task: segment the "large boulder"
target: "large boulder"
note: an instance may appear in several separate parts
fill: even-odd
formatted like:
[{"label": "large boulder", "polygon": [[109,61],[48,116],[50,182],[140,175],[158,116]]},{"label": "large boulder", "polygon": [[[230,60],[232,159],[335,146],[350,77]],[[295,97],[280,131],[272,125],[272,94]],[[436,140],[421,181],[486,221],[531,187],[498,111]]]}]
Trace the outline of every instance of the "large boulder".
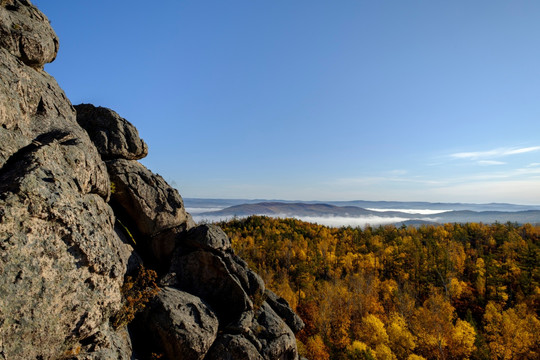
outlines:
[{"label": "large boulder", "polygon": [[115,159],[122,159],[135,160],[143,158],[148,154],[148,148],[145,142],[140,138],[137,130],[134,126],[111,109],[101,107],[97,107],[91,104],[81,104],[75,106],[77,114],[77,121],[88,133],[98,150],[104,160]]},{"label": "large boulder", "polygon": [[36,68],[42,68],[44,64],[51,62],[55,59],[58,49],[58,39],[55,33],[51,27],[47,18],[35,7],[26,0],[3,0],[0,4],[0,47],[7,49],[12,55],[19,59],[27,65]]},{"label": "large boulder", "polygon": [[193,294],[200,297],[208,303],[216,313],[221,323],[225,325],[239,319],[243,312],[253,309],[253,303],[243,288],[236,275],[230,272],[222,258],[208,251],[199,250],[183,255],[174,255],[167,280],[167,285],[175,287]]},{"label": "large boulder", "polygon": [[229,239],[222,229],[215,225],[204,224],[193,228],[188,231],[189,226],[179,226],[160,232],[149,239],[149,249],[156,261],[156,265],[162,272],[167,272],[170,265],[173,252],[177,246],[208,250],[218,254],[221,252],[231,252],[231,244]]},{"label": "large boulder", "polygon": [[[31,144],[37,145],[43,141],[47,142],[49,137],[56,136],[57,141],[61,140],[65,142],[69,139],[76,140],[77,144],[69,149],[81,149],[74,155],[69,155],[74,163],[70,167],[78,179],[83,191],[97,193],[105,198],[109,196],[110,185],[106,167],[86,133],[77,123],[75,119],[75,113],[70,103],[54,79],[43,71],[36,71],[18,60],[5,49],[0,48],[0,113],[0,167],[1,167],[21,149]],[[0,6],[0,13],[6,10]],[[58,135],[63,132],[63,136]]]},{"label": "large boulder", "polygon": [[256,311],[250,327],[249,331],[242,333],[225,333],[218,336],[207,356],[206,360],[224,360],[243,359],[266,360],[298,360],[296,340],[292,331],[278,315],[273,310],[265,301]]},{"label": "large boulder", "polygon": [[293,332],[279,316],[274,311],[265,301],[258,310],[252,326],[252,330],[256,338],[261,344],[262,348],[260,352],[266,360],[294,360],[298,359],[296,340]]},{"label": "large boulder", "polygon": [[222,334],[218,337],[207,355],[206,360],[236,360],[240,359],[245,360],[264,360],[262,356],[259,353],[257,349],[248,339],[241,335]]},{"label": "large boulder", "polygon": [[126,212],[143,236],[154,236],[163,231],[181,226],[185,229],[190,228],[195,225],[191,217],[185,210],[182,199],[177,190],[173,188],[160,176],[153,173],[137,161],[119,159],[107,161],[107,164],[113,189],[112,200]]},{"label": "large boulder", "polygon": [[231,249],[231,243],[229,238],[221,228],[212,224],[203,224],[193,228],[185,234],[182,240],[185,245],[196,248],[201,248],[201,249],[219,252],[229,252]]},{"label": "large boulder", "polygon": [[211,309],[199,298],[188,293],[171,288],[165,286],[144,313],[144,323],[145,329],[169,359],[202,360],[216,338],[218,330],[218,319]]}]

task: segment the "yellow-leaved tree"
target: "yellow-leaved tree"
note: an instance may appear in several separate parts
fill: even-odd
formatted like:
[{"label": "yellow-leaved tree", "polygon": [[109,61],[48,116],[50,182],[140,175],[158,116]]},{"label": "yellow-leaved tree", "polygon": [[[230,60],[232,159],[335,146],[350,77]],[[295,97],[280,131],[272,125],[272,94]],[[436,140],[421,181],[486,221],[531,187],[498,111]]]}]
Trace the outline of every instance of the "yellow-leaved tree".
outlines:
[{"label": "yellow-leaved tree", "polygon": [[413,318],[413,325],[417,338],[418,352],[424,356],[431,359],[468,359],[475,349],[474,343],[476,335],[474,328],[468,323],[459,319],[456,321],[456,316],[455,311],[448,300],[440,292],[435,292],[424,302],[423,306],[417,309]]},{"label": "yellow-leaved tree", "polygon": [[536,315],[528,310],[525,304],[521,304],[508,310],[502,311],[499,305],[494,302],[489,302],[486,307],[486,311],[484,317],[484,324],[490,350],[494,359],[536,359],[540,358],[540,321]]},{"label": "yellow-leaved tree", "polygon": [[397,357],[399,359],[406,359],[408,355],[410,355],[416,346],[415,340],[413,334],[409,330],[405,320],[401,314],[395,312],[390,314],[386,331],[389,339],[389,345],[393,352]]}]

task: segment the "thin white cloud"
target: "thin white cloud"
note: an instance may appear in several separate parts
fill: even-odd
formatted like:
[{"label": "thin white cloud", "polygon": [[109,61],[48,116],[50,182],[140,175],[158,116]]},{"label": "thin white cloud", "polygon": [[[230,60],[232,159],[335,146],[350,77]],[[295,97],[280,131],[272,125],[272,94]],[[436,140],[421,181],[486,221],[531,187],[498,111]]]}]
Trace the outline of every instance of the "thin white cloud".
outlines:
[{"label": "thin white cloud", "polygon": [[496,158],[526,153],[540,151],[540,146],[531,146],[533,147],[513,148],[499,148],[486,151],[466,152],[462,152],[450,154],[450,157],[456,159],[464,159],[475,160],[492,158]]},{"label": "thin white cloud", "polygon": [[538,167],[540,167],[540,163],[532,163],[528,165],[527,164],[527,168]]},{"label": "thin white cloud", "polygon": [[429,185],[437,185],[441,183],[441,181],[424,179],[419,178],[405,177],[386,177],[383,176],[379,177],[368,177],[346,178],[340,178],[329,182],[329,185],[348,186],[366,186],[378,184],[391,182],[398,183],[411,183]]},{"label": "thin white cloud", "polygon": [[503,162],[494,160],[481,160],[477,162],[480,165],[484,166],[501,165],[505,165],[506,163],[507,162]]},{"label": "thin white cloud", "polygon": [[405,175],[409,172],[408,171],[403,169],[396,169],[388,172],[390,173],[388,174],[396,176]]}]

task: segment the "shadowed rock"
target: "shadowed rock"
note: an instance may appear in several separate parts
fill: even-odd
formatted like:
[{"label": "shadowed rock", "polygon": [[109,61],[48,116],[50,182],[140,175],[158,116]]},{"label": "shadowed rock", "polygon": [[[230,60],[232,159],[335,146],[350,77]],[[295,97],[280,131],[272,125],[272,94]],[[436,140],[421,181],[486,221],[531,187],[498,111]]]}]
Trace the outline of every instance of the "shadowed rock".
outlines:
[{"label": "shadowed rock", "polygon": [[111,109],[100,107],[96,107],[90,104],[82,104],[74,106],[77,112],[77,121],[88,133],[98,150],[104,160],[115,159],[127,159],[134,160],[144,158],[148,153],[148,148],[145,142],[140,138],[137,130],[134,126]]},{"label": "shadowed rock", "polygon": [[51,27],[47,18],[35,7],[29,1],[21,0],[3,0],[0,6],[0,47],[7,49],[11,54],[19,59],[27,65],[36,68],[43,68],[44,64],[51,62],[55,59],[58,49],[58,39],[55,33]]},{"label": "shadowed rock", "polygon": [[266,302],[265,302],[256,313],[252,330],[255,336],[262,345],[261,353],[266,360],[296,360],[298,357],[295,336],[291,330]]},{"label": "shadowed rock", "polygon": [[206,360],[236,360],[240,359],[247,360],[264,360],[257,350],[257,348],[247,339],[244,336],[225,334],[218,337],[207,355]]},{"label": "shadowed rock", "polygon": [[209,224],[203,224],[191,229],[190,231],[186,233],[182,240],[185,245],[196,248],[200,248],[205,250],[226,252],[231,249],[231,243],[229,239],[222,229],[215,225]]},{"label": "shadowed rock", "polygon": [[94,334],[88,338],[82,340],[83,345],[79,348],[76,347],[67,352],[73,352],[72,353],[80,351],[80,353],[70,357],[70,360],[133,360],[132,355],[132,346],[130,336],[126,327],[115,330],[111,329],[107,323]]},{"label": "shadowed rock", "polygon": [[216,338],[218,329],[218,319],[210,309],[196,296],[171,288],[167,287],[162,289],[151,305],[144,313],[144,322],[148,332],[169,359],[199,360],[203,358]]},{"label": "shadowed rock", "polygon": [[107,161],[113,189],[112,199],[129,215],[142,235],[153,236],[163,231],[179,226],[184,226],[186,230],[194,225],[190,215],[185,212],[183,201],[177,190],[168,185],[161,176],[154,174],[139,162],[122,159]]},{"label": "shadowed rock", "polygon": [[224,261],[218,256],[206,251],[199,250],[186,255],[174,256],[172,262],[167,285],[175,287],[193,294],[208,302],[217,315],[221,323],[225,325],[233,321],[238,320],[243,312],[251,310],[254,305],[242,287],[241,283],[235,275],[230,273]]},{"label": "shadowed rock", "polygon": [[295,333],[296,333],[303,329],[305,325],[301,318],[294,312],[288,303],[284,298],[278,296],[273,292],[267,289],[265,292],[266,297],[266,301],[270,306],[286,323],[291,329]]},{"label": "shadowed rock", "polygon": [[298,359],[296,347],[296,340],[291,330],[277,314],[272,309],[265,301],[256,312],[249,331],[241,334],[233,334],[229,333],[219,336],[210,350],[206,359],[213,360],[250,359],[273,360],[294,360]]}]

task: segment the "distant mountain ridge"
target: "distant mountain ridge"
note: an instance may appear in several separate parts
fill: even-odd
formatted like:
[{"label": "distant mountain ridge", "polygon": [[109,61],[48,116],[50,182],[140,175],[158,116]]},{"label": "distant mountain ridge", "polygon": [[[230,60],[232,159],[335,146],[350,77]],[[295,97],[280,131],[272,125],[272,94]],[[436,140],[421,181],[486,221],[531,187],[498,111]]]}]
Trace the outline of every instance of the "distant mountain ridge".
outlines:
[{"label": "distant mountain ridge", "polygon": [[186,206],[192,208],[215,208],[219,207],[224,208],[237,205],[268,203],[279,203],[292,204],[296,203],[303,204],[327,204],[341,207],[346,206],[353,206],[368,209],[372,208],[381,209],[413,209],[452,210],[492,211],[517,211],[540,210],[540,204],[536,205],[528,205],[505,203],[487,203],[483,204],[467,203],[420,202],[416,201],[409,202],[403,201],[372,201],[362,200],[340,201],[321,201],[317,200],[309,201],[290,200],[268,199],[221,199],[215,198],[211,199],[199,198],[183,198]]},{"label": "distant mountain ridge", "polygon": [[[221,210],[201,212],[197,216],[224,217],[259,215],[264,215],[281,217],[326,218],[338,217],[347,218],[388,218],[389,222],[394,222],[396,218],[403,220],[396,223],[417,224],[440,223],[458,223],[475,222],[492,223],[497,222],[540,223],[540,207],[532,206],[508,204],[454,204],[415,202],[408,203],[400,202],[384,202],[358,201],[323,203],[274,201],[264,201],[266,202],[246,203],[229,206]],[[433,210],[442,210],[438,213],[424,214],[420,211],[428,209]],[[351,204],[361,204],[369,205],[371,210]],[[344,206],[337,206],[336,204],[348,204]],[[420,212],[413,213],[415,208]],[[185,203],[190,204],[187,198]],[[497,209],[508,209],[503,211]]]}]

